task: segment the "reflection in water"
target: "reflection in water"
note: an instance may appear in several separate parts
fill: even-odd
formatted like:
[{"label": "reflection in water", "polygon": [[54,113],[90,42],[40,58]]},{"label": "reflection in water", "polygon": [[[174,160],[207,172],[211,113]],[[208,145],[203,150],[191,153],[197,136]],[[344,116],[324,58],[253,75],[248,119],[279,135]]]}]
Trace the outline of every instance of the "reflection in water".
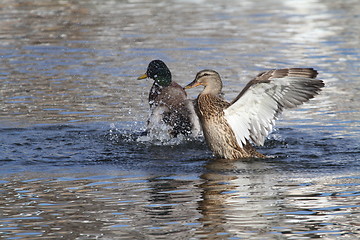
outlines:
[{"label": "reflection in water", "polygon": [[[35,176],[25,176],[25,180],[21,179],[1,182],[3,193],[0,201],[2,205],[3,215],[0,220],[0,231],[7,236],[19,236],[48,237],[73,239],[79,237],[86,239],[103,236],[112,237],[110,236],[141,239],[145,237],[169,234],[174,237],[177,235],[185,237],[194,224],[187,224],[197,217],[196,209],[191,205],[195,202],[196,196],[189,180],[174,179],[170,176],[165,176],[154,179],[139,174],[114,176],[104,175],[97,176],[84,174],[74,177],[70,175],[50,178],[46,176],[36,174]],[[179,212],[183,218],[179,217]]]},{"label": "reflection in water", "polygon": [[127,172],[111,170],[107,167],[102,167],[103,176],[94,174],[95,168],[89,168],[81,173],[72,172],[48,175],[34,172],[5,178],[0,181],[1,189],[0,203],[2,214],[0,221],[0,231],[4,237],[57,238],[61,237],[86,239],[99,237],[147,239],[157,237],[168,239],[189,239],[193,237],[210,239],[237,238],[272,238],[281,237],[298,239],[303,237],[307,238],[353,236],[359,233],[356,215],[360,208],[357,200],[360,192],[354,190],[354,186],[359,186],[359,176],[340,177],[298,178],[278,171],[273,163],[249,162],[233,163],[217,160],[206,164],[207,171],[199,178],[189,175],[162,175],[152,176],[139,171]]},{"label": "reflection in water", "polygon": [[265,221],[263,214],[274,210],[276,199],[276,195],[272,187],[276,180],[274,170],[263,162],[250,161],[248,162],[232,162],[220,159],[210,162],[207,166],[209,173],[203,174],[202,177],[205,181],[201,186],[203,190],[203,194],[200,209],[203,216],[200,220],[204,222],[204,227],[200,233],[211,237],[208,239],[216,239],[220,236],[225,235],[229,235],[232,237],[249,237],[253,235],[261,236],[261,233],[267,233],[272,225],[270,221]]},{"label": "reflection in water", "polygon": [[[210,172],[201,176],[206,181],[200,185],[203,191],[202,200],[199,205],[199,209],[202,215],[200,219],[203,227],[196,230],[199,235],[207,236],[207,239],[218,239],[222,236],[241,238],[279,236],[293,237],[297,239],[302,237],[317,238],[321,236],[339,236],[359,234],[357,224],[350,223],[339,226],[337,222],[348,222],[349,214],[355,214],[360,206],[354,199],[359,196],[360,191],[350,191],[338,192],[338,187],[346,185],[341,178],[320,178],[315,180],[299,179],[289,179],[276,170],[274,165],[257,162],[224,162],[224,160],[217,160],[206,165]],[[349,177],[351,184],[359,185],[356,181],[357,177]],[[345,198],[351,202],[344,201]]]},{"label": "reflection in water", "polygon": [[[53,0],[21,1],[4,0],[0,4],[0,126],[0,237],[6,239],[264,239],[357,238],[359,234],[359,125],[358,92],[360,80],[359,19],[360,5],[356,0],[340,1],[309,0],[298,3],[292,0],[236,1],[205,1],[199,0],[145,1]],[[228,162],[206,159],[212,157],[204,144],[197,142],[180,142],[163,146],[134,141],[148,115],[147,93],[152,83],[134,81],[149,61],[156,58],[164,59],[171,69],[175,80],[183,85],[191,81],[198,70],[212,68],[220,72],[226,84],[225,99],[233,99],[248,80],[259,72],[271,68],[296,67],[315,67],[326,84],[324,91],[315,99],[298,110],[287,112],[261,151],[275,157],[264,162]],[[199,91],[189,91],[189,97],[195,97]],[[118,127],[108,130],[108,126],[113,123]]]}]

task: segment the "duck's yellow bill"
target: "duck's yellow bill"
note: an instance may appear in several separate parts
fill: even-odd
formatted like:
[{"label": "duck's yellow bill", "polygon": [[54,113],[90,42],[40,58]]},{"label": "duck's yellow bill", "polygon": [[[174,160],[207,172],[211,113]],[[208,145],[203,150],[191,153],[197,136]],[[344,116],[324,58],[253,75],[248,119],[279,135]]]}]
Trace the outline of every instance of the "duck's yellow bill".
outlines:
[{"label": "duck's yellow bill", "polygon": [[137,80],[139,80],[148,78],[147,74],[146,73],[142,75],[137,78]]},{"label": "duck's yellow bill", "polygon": [[185,86],[184,89],[188,89],[199,86],[200,85],[202,84],[200,83],[195,80],[194,81]]}]

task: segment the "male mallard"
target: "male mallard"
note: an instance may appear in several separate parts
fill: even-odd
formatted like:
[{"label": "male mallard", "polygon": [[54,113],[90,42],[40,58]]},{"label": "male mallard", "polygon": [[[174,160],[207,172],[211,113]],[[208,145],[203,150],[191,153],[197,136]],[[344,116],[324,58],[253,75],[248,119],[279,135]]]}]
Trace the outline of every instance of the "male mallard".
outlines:
[{"label": "male mallard", "polygon": [[228,159],[251,158],[255,157],[264,158],[263,154],[257,152],[254,147],[250,144],[250,141],[257,145],[263,145],[266,137],[271,131],[277,116],[281,113],[284,108],[293,108],[309,100],[319,93],[324,84],[322,80],[315,79],[317,75],[317,71],[311,68],[289,68],[272,70],[261,73],[247,84],[237,97],[230,103],[222,99],[220,95],[222,88],[222,82],[218,72],[211,70],[203,70],[197,73],[195,80],[186,86],[186,89],[201,85],[205,86],[203,90],[199,95],[196,101],[196,111],[200,120],[206,141],[210,148],[217,157]]},{"label": "male mallard", "polygon": [[194,109],[194,105],[192,101],[187,98],[187,94],[181,86],[172,80],[172,76],[170,71],[163,61],[159,60],[154,60],[149,63],[146,73],[138,78],[139,79],[152,78],[154,82],[150,90],[149,97],[149,102],[152,112],[148,121],[147,132],[154,128],[158,128],[163,122],[170,127],[169,133],[175,138],[178,134],[183,134],[187,136],[197,136],[201,130],[199,121]]}]

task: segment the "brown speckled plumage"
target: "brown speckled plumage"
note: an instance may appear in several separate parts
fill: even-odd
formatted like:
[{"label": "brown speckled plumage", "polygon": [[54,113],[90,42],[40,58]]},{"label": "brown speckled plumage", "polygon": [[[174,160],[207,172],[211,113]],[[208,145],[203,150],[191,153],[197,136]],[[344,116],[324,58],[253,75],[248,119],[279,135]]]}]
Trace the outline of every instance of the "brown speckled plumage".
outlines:
[{"label": "brown speckled plumage", "polygon": [[185,87],[190,88],[203,85],[204,89],[199,95],[196,102],[196,110],[202,126],[206,142],[216,157],[228,159],[255,158],[265,158],[263,154],[257,152],[250,142],[262,145],[264,140],[271,130],[275,120],[279,113],[285,108],[291,108],[299,105],[314,97],[321,89],[324,85],[323,81],[315,79],[317,75],[317,71],[310,68],[291,68],[272,70],[261,73],[247,84],[237,97],[230,103],[226,102],[220,95],[222,88],[222,84],[221,79],[218,73],[212,70],[203,70],[198,73],[194,81]]},{"label": "brown speckled plumage", "polygon": [[231,105],[227,102],[219,97],[215,96],[211,94],[200,94],[197,99],[196,110],[200,120],[201,125],[203,129],[205,139],[211,149],[216,157],[228,159],[232,159],[247,158],[257,157],[261,158],[266,157],[262,154],[257,152],[253,146],[249,142],[242,148],[237,144],[235,136],[230,127],[226,121],[224,121],[224,114],[223,110]]}]

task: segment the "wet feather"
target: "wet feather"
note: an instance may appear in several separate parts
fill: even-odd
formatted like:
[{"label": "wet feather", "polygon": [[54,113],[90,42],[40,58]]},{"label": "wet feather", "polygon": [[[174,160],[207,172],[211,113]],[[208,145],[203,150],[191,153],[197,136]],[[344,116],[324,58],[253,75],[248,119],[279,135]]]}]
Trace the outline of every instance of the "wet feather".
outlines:
[{"label": "wet feather", "polygon": [[219,75],[216,71],[210,70],[204,70],[199,72],[196,76],[195,80],[185,88],[189,88],[200,85],[204,85],[204,90],[199,95],[197,99],[196,109],[204,132],[205,139],[215,156],[228,159],[233,159],[259,157],[266,157],[257,151],[249,142],[252,142],[257,145],[263,145],[268,134],[272,131],[275,121],[284,109],[295,107],[309,100],[319,93],[324,84],[322,80],[315,79],[317,75],[317,71],[311,68],[289,68],[287,69],[276,69],[260,73],[254,79],[250,81],[233,101],[230,104],[221,98],[222,83]]}]

